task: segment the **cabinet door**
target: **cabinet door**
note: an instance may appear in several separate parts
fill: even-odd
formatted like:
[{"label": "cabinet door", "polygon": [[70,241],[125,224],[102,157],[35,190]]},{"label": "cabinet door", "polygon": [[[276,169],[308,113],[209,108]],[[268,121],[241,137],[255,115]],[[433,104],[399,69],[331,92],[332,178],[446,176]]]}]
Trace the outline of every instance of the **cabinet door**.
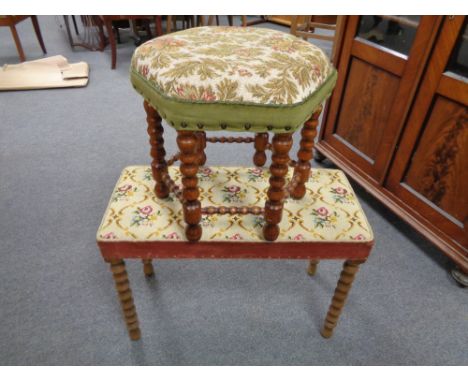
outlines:
[{"label": "cabinet door", "polygon": [[462,16],[445,17],[439,37],[428,64],[424,79],[418,92],[388,178],[387,187],[395,194],[440,230],[452,238],[465,254],[467,245],[468,181],[468,30],[466,17]]},{"label": "cabinet door", "polygon": [[408,112],[410,102],[416,90],[423,69],[442,19],[440,16],[351,16],[348,21],[339,60],[337,85],[330,102],[324,133],[322,138],[348,165],[366,176],[371,183],[382,184],[400,132]]}]

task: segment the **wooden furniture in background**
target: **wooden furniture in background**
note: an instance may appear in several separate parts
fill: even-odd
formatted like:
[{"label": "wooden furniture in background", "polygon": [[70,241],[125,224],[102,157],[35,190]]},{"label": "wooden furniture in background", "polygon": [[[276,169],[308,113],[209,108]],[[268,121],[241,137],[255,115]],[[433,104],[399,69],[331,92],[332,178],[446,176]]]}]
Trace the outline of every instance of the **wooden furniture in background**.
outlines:
[{"label": "wooden furniture in background", "polygon": [[117,52],[116,42],[113,30],[112,23],[113,21],[130,20],[144,20],[153,19],[155,23],[156,37],[162,35],[162,17],[158,16],[132,15],[114,15],[110,16],[100,16],[106,28],[111,49],[111,68],[114,69],[116,68],[116,64]]},{"label": "wooden furniture in background", "polygon": [[[339,40],[341,37],[343,32],[342,23],[344,16],[291,16],[290,29],[290,33],[296,36],[304,38],[305,40],[310,39],[319,39],[333,42],[332,48],[331,59],[333,63],[335,62],[336,48],[339,44]],[[322,29],[335,31],[333,35],[317,33],[316,29]]]},{"label": "wooden furniture in background", "polygon": [[318,161],[325,156],[345,171],[375,197],[422,234],[458,265],[465,276],[468,272],[468,172],[468,131],[467,120],[468,88],[467,83],[468,37],[466,16],[349,16],[344,18],[345,31],[337,53],[337,67],[340,74],[335,90],[327,106],[318,142],[316,146]]},{"label": "wooden furniture in background", "polygon": [[29,16],[0,16],[0,27],[9,27],[13,37],[19,56],[21,62],[25,61],[26,58],[21,43],[19,36],[16,29],[16,24],[30,17],[32,22],[33,26],[35,32],[41,48],[44,54],[47,54],[46,49],[42,37],[38,21],[35,15]]},{"label": "wooden furniture in background", "polygon": [[[103,28],[103,22],[99,16],[91,15],[81,15],[80,19],[82,26],[81,35],[77,24],[75,16],[64,15],[63,18],[70,45],[73,48],[78,46],[93,51],[103,51],[106,44]],[[75,38],[73,35],[70,26],[69,17],[71,17],[73,23],[75,34]]]}]

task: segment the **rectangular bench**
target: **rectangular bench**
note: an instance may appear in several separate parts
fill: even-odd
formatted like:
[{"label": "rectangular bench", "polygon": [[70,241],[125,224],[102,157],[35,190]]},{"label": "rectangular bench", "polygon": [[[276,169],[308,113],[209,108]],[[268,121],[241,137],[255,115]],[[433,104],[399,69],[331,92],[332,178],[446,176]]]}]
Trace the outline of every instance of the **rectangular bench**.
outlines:
[{"label": "rectangular bench", "polygon": [[[200,242],[192,243],[185,239],[183,218],[181,204],[171,195],[166,200],[155,197],[151,166],[132,166],[124,169],[115,187],[97,234],[97,242],[104,260],[110,264],[130,338],[137,341],[140,337],[140,329],[125,266],[124,259],[142,259],[146,276],[154,275],[152,259],[176,258],[281,259],[306,259],[310,261],[308,270],[310,275],[314,274],[319,261],[324,259],[345,260],[343,268],[321,333],[323,337],[331,337],[359,266],[369,256],[373,243],[373,232],[357,199],[343,172],[332,169],[314,169],[306,186],[307,192],[302,200],[289,199],[285,202],[279,237],[275,242],[266,242],[262,235],[263,216],[253,214],[230,214],[228,208],[220,214],[205,214],[202,219],[203,234]],[[237,207],[244,205],[263,207],[270,174],[267,169],[255,167],[211,167],[201,167],[198,174],[201,205]],[[179,168],[171,166],[168,171],[174,181],[180,180]],[[292,177],[292,169],[288,175]]]}]

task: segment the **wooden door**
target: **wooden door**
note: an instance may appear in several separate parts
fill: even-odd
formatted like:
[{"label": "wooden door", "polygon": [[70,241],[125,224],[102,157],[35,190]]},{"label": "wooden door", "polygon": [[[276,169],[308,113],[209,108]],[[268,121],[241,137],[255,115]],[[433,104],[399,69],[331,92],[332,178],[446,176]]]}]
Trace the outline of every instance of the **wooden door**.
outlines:
[{"label": "wooden door", "polygon": [[347,19],[346,30],[342,43],[338,68],[338,81],[328,108],[328,112],[319,147],[326,147],[341,163],[357,172],[371,184],[382,185],[412,99],[419,83],[424,65],[434,41],[442,19],[441,16],[352,16]]},{"label": "wooden door", "polygon": [[468,48],[468,33],[467,18],[463,16],[445,17],[433,52],[431,55],[423,81],[416,97],[403,134],[386,186],[394,194],[439,230],[439,234],[432,238],[436,242],[446,235],[445,251],[459,262],[464,262],[468,269],[467,248],[468,234],[467,230],[468,216]]}]

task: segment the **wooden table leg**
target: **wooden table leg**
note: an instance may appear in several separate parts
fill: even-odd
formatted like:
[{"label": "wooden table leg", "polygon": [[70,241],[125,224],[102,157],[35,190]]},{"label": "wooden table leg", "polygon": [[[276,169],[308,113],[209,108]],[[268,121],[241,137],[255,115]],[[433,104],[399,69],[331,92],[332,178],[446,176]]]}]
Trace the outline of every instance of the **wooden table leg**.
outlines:
[{"label": "wooden table leg", "polygon": [[299,181],[296,187],[291,193],[291,198],[300,199],[305,195],[306,191],[305,183],[308,181],[311,169],[311,164],[310,162],[313,156],[313,152],[314,140],[317,133],[318,120],[322,109],[321,106],[314,112],[310,120],[306,121],[301,131],[301,135],[300,148],[298,152],[298,158],[296,166],[294,170],[294,175],[299,174]]},{"label": "wooden table leg", "polygon": [[[47,53],[46,50],[41,33],[38,21],[36,16],[32,15],[31,18],[33,26],[34,29],[38,40],[42,50],[45,55]],[[75,29],[76,27],[77,29],[75,20],[73,18],[75,25]],[[77,33],[78,35],[78,30]]]},{"label": "wooden table leg", "polygon": [[264,238],[269,241],[273,241],[277,239],[280,231],[278,225],[282,218],[282,213],[284,204],[286,176],[288,172],[288,165],[290,160],[289,155],[289,151],[292,145],[292,134],[281,133],[274,135],[272,143],[272,163],[270,167],[270,171],[271,175],[269,180],[270,186],[267,192],[267,200],[265,204],[265,225],[263,229]]},{"label": "wooden table leg", "polygon": [[144,273],[146,277],[150,277],[154,276],[154,270],[151,259],[144,259],[142,260]]},{"label": "wooden table leg", "polygon": [[147,116],[147,131],[150,139],[149,140],[151,147],[151,152],[152,161],[151,165],[153,177],[156,183],[155,188],[155,192],[158,198],[164,199],[168,196],[170,191],[163,180],[164,175],[168,173],[167,163],[165,159],[164,139],[163,137],[164,129],[162,126],[162,119],[158,113],[148,102],[144,101],[144,106]]},{"label": "wooden table leg", "polygon": [[141,336],[136,310],[134,304],[124,260],[116,260],[110,262],[111,269],[115,283],[116,289],[118,293],[123,313],[126,323],[128,332],[131,340],[138,340]]},{"label": "wooden table leg", "polygon": [[16,46],[19,56],[21,62],[24,62],[26,58],[25,57],[24,51],[22,47],[20,39],[16,29],[15,25],[10,25],[10,29]]},{"label": "wooden table leg", "polygon": [[319,261],[320,260],[310,260],[307,272],[310,276],[314,276],[316,273],[317,268]]},{"label": "wooden table leg", "polygon": [[363,260],[357,261],[353,261],[348,260],[344,264],[334,295],[325,320],[324,325],[321,331],[321,335],[325,338],[329,338],[332,336],[334,328],[336,327],[339,317],[341,313],[356,274],[359,269],[359,265],[364,262]]},{"label": "wooden table leg", "polygon": [[266,162],[267,158],[265,152],[268,142],[268,133],[256,133],[255,136],[254,147],[256,151],[255,152],[253,159],[255,166],[260,167],[264,166]]},{"label": "wooden table leg", "polygon": [[197,241],[201,238],[202,232],[202,228],[200,224],[201,218],[201,204],[199,200],[199,194],[197,174],[199,166],[198,164],[199,156],[197,150],[198,141],[195,133],[190,131],[184,131],[178,130],[177,143],[181,154],[180,157],[181,162],[180,169],[182,176],[183,192],[182,190],[184,201],[183,206],[184,220],[187,225],[185,231],[187,240],[192,241]]}]

